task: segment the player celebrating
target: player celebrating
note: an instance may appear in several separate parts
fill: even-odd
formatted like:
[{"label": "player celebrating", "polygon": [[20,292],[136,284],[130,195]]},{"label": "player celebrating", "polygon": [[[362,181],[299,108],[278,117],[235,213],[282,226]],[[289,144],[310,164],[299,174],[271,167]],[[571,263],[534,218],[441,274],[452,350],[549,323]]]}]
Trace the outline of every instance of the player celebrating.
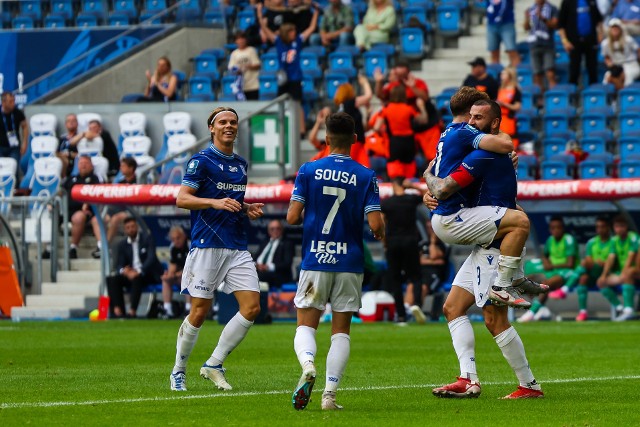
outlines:
[{"label": "player celebrating", "polygon": [[[468,245],[473,244],[488,245],[495,239],[502,239],[498,261],[498,277],[489,290],[489,298],[495,301],[520,308],[528,308],[531,304],[522,297],[518,291],[538,293],[544,290],[539,285],[525,278],[518,281],[513,281],[513,276],[521,261],[525,243],[528,237],[530,225],[527,216],[524,212],[504,207],[477,206],[470,200],[474,190],[467,188],[455,193],[450,193],[430,185],[426,172],[425,178],[432,194],[443,202],[433,211],[432,222],[433,229],[440,239],[447,243]],[[433,176],[443,178],[453,173],[460,165],[464,157],[474,149],[480,148],[493,152],[506,154],[512,151],[513,145],[509,137],[504,135],[488,135],[468,124],[470,108],[477,100],[487,100],[487,95],[472,88],[463,87],[450,99],[450,107],[454,116],[453,121],[444,131],[438,144]],[[458,179],[467,179],[459,174]]]},{"label": "player celebrating", "polygon": [[[475,363],[475,341],[473,329],[466,314],[473,303],[482,308],[486,325],[507,361],[514,371],[520,383],[517,390],[504,397],[508,399],[531,398],[543,397],[543,392],[533,376],[527,360],[523,344],[517,332],[509,323],[506,306],[494,304],[487,300],[489,288],[496,275],[499,240],[487,248],[476,245],[458,272],[443,308],[452,337],[453,345],[459,360],[461,373],[456,382],[433,389],[433,394],[440,397],[466,398],[479,396],[481,389]],[[464,182],[464,187],[474,183],[475,194],[468,194],[482,206],[500,206],[516,210],[517,181],[511,159],[506,155],[492,153],[482,150],[475,150],[466,156],[458,169],[450,176],[444,179],[432,177],[449,195],[458,191],[463,187],[458,182]],[[470,124],[488,133],[500,130],[501,112],[499,105],[493,101],[479,101],[472,107]],[[521,264],[515,274],[515,278],[524,277]],[[434,202],[430,207],[436,207]]]},{"label": "player celebrating", "polygon": [[365,213],[374,237],[379,240],[384,239],[384,224],[380,210],[380,203],[375,173],[353,160],[349,156],[351,146],[356,140],[353,120],[347,113],[339,112],[326,117],[326,142],[330,150],[328,157],[302,165],[297,176],[287,215],[288,224],[303,224],[302,263],[298,288],[294,302],[297,308],[297,327],[294,342],[294,348],[303,372],[292,398],[293,407],[299,411],[307,406],[316,377],[315,356],[317,347],[315,337],[320,318],[328,301],[332,301],[332,328],[331,345],[327,356],[326,383],[321,406],[325,410],[343,409],[336,402],[336,392],[348,361],[350,350],[350,329],[352,314],[361,308],[361,291],[364,265],[363,246],[363,220]]},{"label": "player celebrating", "polygon": [[219,390],[231,390],[222,365],[226,358],[244,338],[260,311],[258,278],[254,263],[247,249],[247,239],[244,223],[245,214],[251,220],[263,216],[262,203],[246,204],[244,200],[247,177],[247,162],[232,151],[238,130],[238,116],[235,110],[227,107],[219,107],[213,110],[207,121],[213,144],[191,157],[177,199],[177,207],[191,210],[191,248],[184,266],[182,280],[182,293],[192,296],[191,310],[179,329],[175,364],[170,376],[171,390],[186,391],[186,365],[206,316],[210,310],[215,290],[224,282],[224,292],[233,293],[239,304],[239,312],[227,323],[211,356],[200,369],[201,376],[212,381]]}]

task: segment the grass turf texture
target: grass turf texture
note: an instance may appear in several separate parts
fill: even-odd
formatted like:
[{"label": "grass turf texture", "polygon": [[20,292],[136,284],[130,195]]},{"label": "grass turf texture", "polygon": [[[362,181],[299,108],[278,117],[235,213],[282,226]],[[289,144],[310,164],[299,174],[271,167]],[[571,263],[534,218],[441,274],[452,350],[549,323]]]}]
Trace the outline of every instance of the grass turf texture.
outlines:
[{"label": "grass turf texture", "polygon": [[222,328],[214,322],[205,323],[189,363],[187,374],[188,393],[169,391],[169,374],[172,367],[179,321],[142,321],[0,323],[0,370],[2,381],[0,396],[0,426],[45,425],[137,425],[300,425],[317,422],[335,425],[482,425],[623,426],[640,425],[638,406],[640,375],[638,370],[640,322],[537,323],[516,326],[526,346],[529,362],[546,395],[544,399],[505,401],[497,399],[515,390],[518,382],[492,338],[481,323],[475,323],[477,363],[483,391],[479,399],[440,399],[431,395],[431,387],[451,382],[458,373],[458,365],[446,324],[411,325],[403,328],[390,324],[353,325],[351,357],[336,400],[346,408],[338,413],[319,410],[330,334],[330,326],[322,324],[318,332],[318,379],[309,407],[299,413],[292,408],[291,395],[301,371],[293,351],[294,324],[257,325],[226,362],[227,378],[235,390],[221,393],[197,374],[202,363],[209,357]]}]

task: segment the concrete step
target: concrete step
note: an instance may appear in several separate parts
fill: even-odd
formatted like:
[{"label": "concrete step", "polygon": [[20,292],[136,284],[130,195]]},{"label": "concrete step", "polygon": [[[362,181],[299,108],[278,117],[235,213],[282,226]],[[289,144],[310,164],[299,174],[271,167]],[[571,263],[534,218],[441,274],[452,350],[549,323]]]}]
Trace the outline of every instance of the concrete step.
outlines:
[{"label": "concrete step", "polygon": [[98,297],[89,297],[82,295],[28,295],[26,299],[26,306],[32,308],[38,307],[45,308],[85,309],[85,307],[93,306],[97,306]]},{"label": "concrete step", "polygon": [[11,319],[16,322],[23,320],[57,320],[68,319],[72,317],[72,310],[68,308],[58,308],[36,307],[13,307],[11,313]]},{"label": "concrete step", "polygon": [[89,271],[59,271],[57,277],[57,281],[60,283],[99,283],[101,280],[101,274],[100,270],[91,270]]},{"label": "concrete step", "polygon": [[99,282],[95,283],[65,283],[57,282],[59,283],[46,282],[42,284],[42,295],[64,295],[85,296],[98,297],[100,285]]},{"label": "concrete step", "polygon": [[85,258],[74,259],[70,260],[71,264],[71,271],[100,271],[101,265],[101,259]]}]

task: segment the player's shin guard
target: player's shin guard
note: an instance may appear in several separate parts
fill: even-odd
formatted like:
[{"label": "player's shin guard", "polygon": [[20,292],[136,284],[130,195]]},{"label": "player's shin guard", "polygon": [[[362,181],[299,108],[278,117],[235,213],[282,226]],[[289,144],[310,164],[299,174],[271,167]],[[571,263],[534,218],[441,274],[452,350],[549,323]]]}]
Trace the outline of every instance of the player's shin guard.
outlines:
[{"label": "player's shin guard", "polygon": [[180,327],[177,339],[175,364],[173,369],[173,373],[181,372],[185,372],[188,359],[196,342],[200,328],[196,328],[190,324],[187,316],[184,320]]},{"label": "player's shin guard", "polygon": [[452,338],[454,349],[458,357],[460,365],[461,377],[474,381],[478,381],[475,358],[475,338],[472,326],[467,316],[461,316],[449,322],[448,325]]},{"label": "player's shin guard", "polygon": [[511,325],[511,327],[494,337],[494,339],[501,350],[505,358],[514,371],[519,381],[520,386],[540,391],[540,387],[537,383],[529,367],[523,344],[516,330]]},{"label": "player's shin guard", "polygon": [[338,333],[331,336],[331,345],[327,355],[326,370],[326,379],[325,392],[336,392],[340,381],[344,373],[350,354],[350,335],[343,333]]},{"label": "player's shin guard", "polygon": [[238,312],[226,325],[222,332],[218,343],[211,356],[206,363],[208,366],[216,366],[222,364],[228,355],[237,347],[247,334],[253,322],[246,319]]},{"label": "player's shin guard", "polygon": [[311,327],[302,325],[302,326],[297,327],[294,339],[294,350],[302,367],[304,367],[305,363],[310,362],[315,363],[315,355],[317,350],[317,346],[315,338],[316,334],[316,330]]},{"label": "player's shin guard", "polygon": [[520,257],[516,257],[500,255],[498,259],[498,274],[493,286],[497,286],[503,288],[511,285],[515,277],[520,265],[522,258]]}]

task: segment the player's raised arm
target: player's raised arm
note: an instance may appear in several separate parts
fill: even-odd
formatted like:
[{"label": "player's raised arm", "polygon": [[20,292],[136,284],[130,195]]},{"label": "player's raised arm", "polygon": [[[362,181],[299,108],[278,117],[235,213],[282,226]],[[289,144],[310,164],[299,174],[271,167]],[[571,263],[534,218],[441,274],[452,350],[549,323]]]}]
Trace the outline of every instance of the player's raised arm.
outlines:
[{"label": "player's raised arm", "polygon": [[484,150],[501,154],[506,154],[510,153],[514,151],[514,145],[512,140],[508,134],[501,133],[497,135],[486,134],[480,141],[477,148],[484,149]]}]

